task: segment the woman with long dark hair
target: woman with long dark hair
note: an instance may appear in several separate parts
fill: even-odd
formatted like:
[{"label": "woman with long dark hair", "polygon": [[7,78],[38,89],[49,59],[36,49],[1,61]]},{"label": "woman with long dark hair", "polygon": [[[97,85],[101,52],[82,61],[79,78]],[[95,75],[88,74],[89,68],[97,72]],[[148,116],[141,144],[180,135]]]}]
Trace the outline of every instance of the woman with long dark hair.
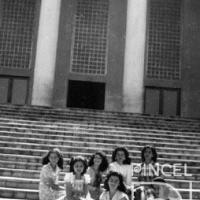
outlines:
[{"label": "woman with long dark hair", "polygon": [[42,200],[54,200],[58,198],[59,198],[60,192],[60,188],[58,184],[58,180],[60,171],[63,169],[63,157],[59,149],[55,148],[55,149],[48,151],[43,158],[42,161],[43,166],[40,173],[39,193],[39,199]]}]

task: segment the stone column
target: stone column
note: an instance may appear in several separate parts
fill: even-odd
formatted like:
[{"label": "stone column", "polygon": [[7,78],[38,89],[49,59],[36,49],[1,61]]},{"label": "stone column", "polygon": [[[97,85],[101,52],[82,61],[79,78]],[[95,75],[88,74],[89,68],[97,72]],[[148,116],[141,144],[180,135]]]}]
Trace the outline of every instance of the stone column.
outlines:
[{"label": "stone column", "polygon": [[33,88],[32,99],[32,105],[51,106],[52,102],[53,89],[54,79],[55,68],[56,54],[58,35],[59,22],[60,8],[61,0],[42,0],[41,3],[40,16],[38,34],[35,65],[34,72]]},{"label": "stone column", "polygon": [[146,30],[147,0],[128,0],[127,11],[127,21],[126,34],[125,57],[124,67],[123,88],[123,111],[128,112],[139,113],[143,113],[143,104],[144,82],[144,70],[145,52]]}]

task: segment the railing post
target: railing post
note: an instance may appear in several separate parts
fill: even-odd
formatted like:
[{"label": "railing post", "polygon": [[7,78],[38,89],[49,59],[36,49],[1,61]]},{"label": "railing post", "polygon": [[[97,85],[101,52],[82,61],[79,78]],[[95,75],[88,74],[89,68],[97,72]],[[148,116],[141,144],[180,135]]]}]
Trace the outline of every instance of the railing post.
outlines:
[{"label": "railing post", "polygon": [[193,189],[192,181],[190,181],[189,184],[189,199],[192,200],[192,189],[193,191],[192,187]]}]

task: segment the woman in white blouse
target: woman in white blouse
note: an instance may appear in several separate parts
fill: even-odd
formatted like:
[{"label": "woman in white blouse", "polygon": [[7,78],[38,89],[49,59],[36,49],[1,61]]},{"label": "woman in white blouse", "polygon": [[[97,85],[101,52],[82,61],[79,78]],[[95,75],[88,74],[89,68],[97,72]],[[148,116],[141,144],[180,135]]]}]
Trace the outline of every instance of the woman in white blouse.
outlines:
[{"label": "woman in white blouse", "polygon": [[112,161],[109,166],[109,171],[113,171],[118,172],[121,174],[122,174],[125,186],[128,188],[132,187],[131,186],[132,179],[133,173],[133,169],[131,164],[131,160],[129,156],[129,153],[127,149],[123,147],[118,147],[113,151],[112,156]]}]

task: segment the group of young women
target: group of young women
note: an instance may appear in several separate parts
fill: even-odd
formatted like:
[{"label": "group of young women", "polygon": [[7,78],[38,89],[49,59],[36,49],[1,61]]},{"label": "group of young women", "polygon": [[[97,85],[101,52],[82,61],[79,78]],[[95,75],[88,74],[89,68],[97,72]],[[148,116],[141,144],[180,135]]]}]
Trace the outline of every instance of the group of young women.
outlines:
[{"label": "group of young women", "polygon": [[[133,171],[133,166],[127,149],[123,147],[117,147],[112,154],[111,162],[109,164],[106,155],[102,152],[97,152],[92,155],[88,162],[83,156],[78,156],[71,158],[69,165],[69,172],[65,174],[64,181],[58,182],[59,174],[63,168],[63,157],[59,149],[54,149],[48,152],[43,158],[42,162],[43,166],[40,173],[39,196],[40,200],[90,200],[130,200]],[[149,165],[156,165],[157,161],[157,154],[155,148],[146,145],[141,152],[141,157],[142,161],[140,166],[140,170],[138,174],[138,181],[149,181],[156,177],[152,170],[146,171]]]}]

